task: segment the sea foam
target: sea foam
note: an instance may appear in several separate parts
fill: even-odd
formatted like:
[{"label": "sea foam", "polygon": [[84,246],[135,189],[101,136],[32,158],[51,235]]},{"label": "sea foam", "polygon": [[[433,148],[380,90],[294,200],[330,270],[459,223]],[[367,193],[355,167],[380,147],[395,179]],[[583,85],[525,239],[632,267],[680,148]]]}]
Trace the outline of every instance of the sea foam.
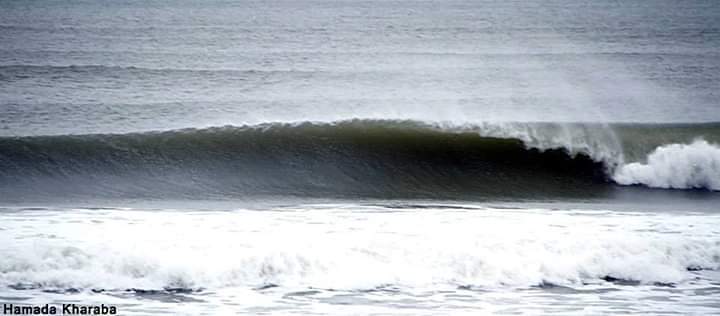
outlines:
[{"label": "sea foam", "polygon": [[720,190],[720,147],[716,144],[712,144],[699,138],[690,144],[672,144],[659,147],[649,154],[645,163],[639,162],[629,163],[618,168],[613,176],[613,180],[620,184],[627,185],[639,184],[657,188],[690,189],[694,188],[699,189]]},{"label": "sea foam", "polygon": [[[0,241],[14,246],[0,250],[0,286],[58,289],[105,290],[182,288],[186,289],[255,288],[271,285],[281,289],[300,288],[363,290],[389,286],[410,289],[437,289],[467,286],[482,288],[522,288],[543,284],[551,284],[581,287],[589,283],[603,283],[607,280],[626,280],[643,284],[687,284],[697,277],[691,270],[711,271],[720,267],[720,245],[714,229],[720,222],[720,216],[705,216],[641,213],[494,209],[454,209],[425,207],[401,210],[359,205],[342,205],[329,207],[301,207],[271,211],[202,212],[122,210],[97,212],[87,211],[59,212],[39,217],[9,214],[2,217],[5,229],[0,234]],[[38,228],[47,235],[29,234]]]}]

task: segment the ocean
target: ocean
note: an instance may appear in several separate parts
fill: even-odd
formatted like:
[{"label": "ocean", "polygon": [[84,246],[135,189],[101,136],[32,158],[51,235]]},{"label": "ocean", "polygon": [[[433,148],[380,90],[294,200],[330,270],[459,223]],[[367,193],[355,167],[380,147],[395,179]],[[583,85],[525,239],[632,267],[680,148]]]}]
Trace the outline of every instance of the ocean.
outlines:
[{"label": "ocean", "polygon": [[720,3],[714,0],[540,1],[310,0],[224,1],[22,1],[0,0],[0,299],[5,315],[15,307],[113,306],[120,315],[176,314],[181,315],[265,314],[294,315],[635,314],[720,315]]}]

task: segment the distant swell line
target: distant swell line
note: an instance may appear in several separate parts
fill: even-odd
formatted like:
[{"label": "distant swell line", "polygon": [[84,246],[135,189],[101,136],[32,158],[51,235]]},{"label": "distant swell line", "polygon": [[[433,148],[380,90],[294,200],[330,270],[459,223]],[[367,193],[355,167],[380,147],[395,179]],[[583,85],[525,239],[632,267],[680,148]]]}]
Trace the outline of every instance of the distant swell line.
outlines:
[{"label": "distant swell line", "polygon": [[158,68],[152,68],[136,66],[104,65],[94,64],[48,65],[26,64],[6,64],[0,66],[0,73],[20,73],[27,72],[31,73],[54,72],[86,72],[90,73],[115,72],[131,72],[154,73],[167,73],[171,72],[178,73],[225,73],[248,74],[271,74],[292,73],[296,74],[328,72],[326,71],[318,71],[287,69],[288,70],[278,69],[273,70],[245,68],[240,69],[232,68],[170,68],[166,67]]}]

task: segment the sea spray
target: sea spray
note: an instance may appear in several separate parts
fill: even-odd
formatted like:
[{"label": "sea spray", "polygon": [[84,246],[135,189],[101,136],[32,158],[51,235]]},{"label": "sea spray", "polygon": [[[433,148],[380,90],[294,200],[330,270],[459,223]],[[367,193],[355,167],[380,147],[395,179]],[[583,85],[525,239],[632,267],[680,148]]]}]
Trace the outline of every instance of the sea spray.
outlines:
[{"label": "sea spray", "polygon": [[657,188],[690,189],[694,188],[699,189],[720,190],[720,148],[717,144],[713,144],[699,138],[690,144],[672,144],[661,146],[648,155],[647,162],[635,162],[621,166],[613,176],[613,180],[620,184],[628,185],[639,184]]}]

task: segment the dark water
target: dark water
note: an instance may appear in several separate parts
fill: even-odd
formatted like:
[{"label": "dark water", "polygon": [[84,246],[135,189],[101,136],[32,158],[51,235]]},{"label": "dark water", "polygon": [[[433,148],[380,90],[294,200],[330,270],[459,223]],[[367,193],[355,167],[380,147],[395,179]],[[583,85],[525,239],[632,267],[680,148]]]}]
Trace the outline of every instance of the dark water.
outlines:
[{"label": "dark water", "polygon": [[[356,120],[333,123],[269,124],[256,126],[191,129],[152,133],[17,137],[0,139],[0,184],[7,201],[46,200],[98,197],[116,198],[191,199],[246,197],[258,195],[278,195],[337,198],[405,198],[483,200],[612,199],[623,189],[616,184],[619,170],[633,161],[641,161],[658,146],[670,143],[691,141],[700,137],[713,141],[720,138],[718,124],[637,124],[633,125],[573,124],[499,124],[443,126],[410,121],[378,121]],[[696,180],[697,189],[717,189],[715,182],[702,182],[702,176],[716,176],[717,167],[699,160],[706,156],[713,160],[715,148],[709,144],[706,148],[686,148],[701,152],[702,158],[689,157],[702,162],[700,174],[659,168],[658,172],[673,172]],[[688,164],[682,150],[670,158],[677,164]],[[567,132],[576,132],[576,137],[566,137]],[[639,190],[625,189],[630,194]]]}]

